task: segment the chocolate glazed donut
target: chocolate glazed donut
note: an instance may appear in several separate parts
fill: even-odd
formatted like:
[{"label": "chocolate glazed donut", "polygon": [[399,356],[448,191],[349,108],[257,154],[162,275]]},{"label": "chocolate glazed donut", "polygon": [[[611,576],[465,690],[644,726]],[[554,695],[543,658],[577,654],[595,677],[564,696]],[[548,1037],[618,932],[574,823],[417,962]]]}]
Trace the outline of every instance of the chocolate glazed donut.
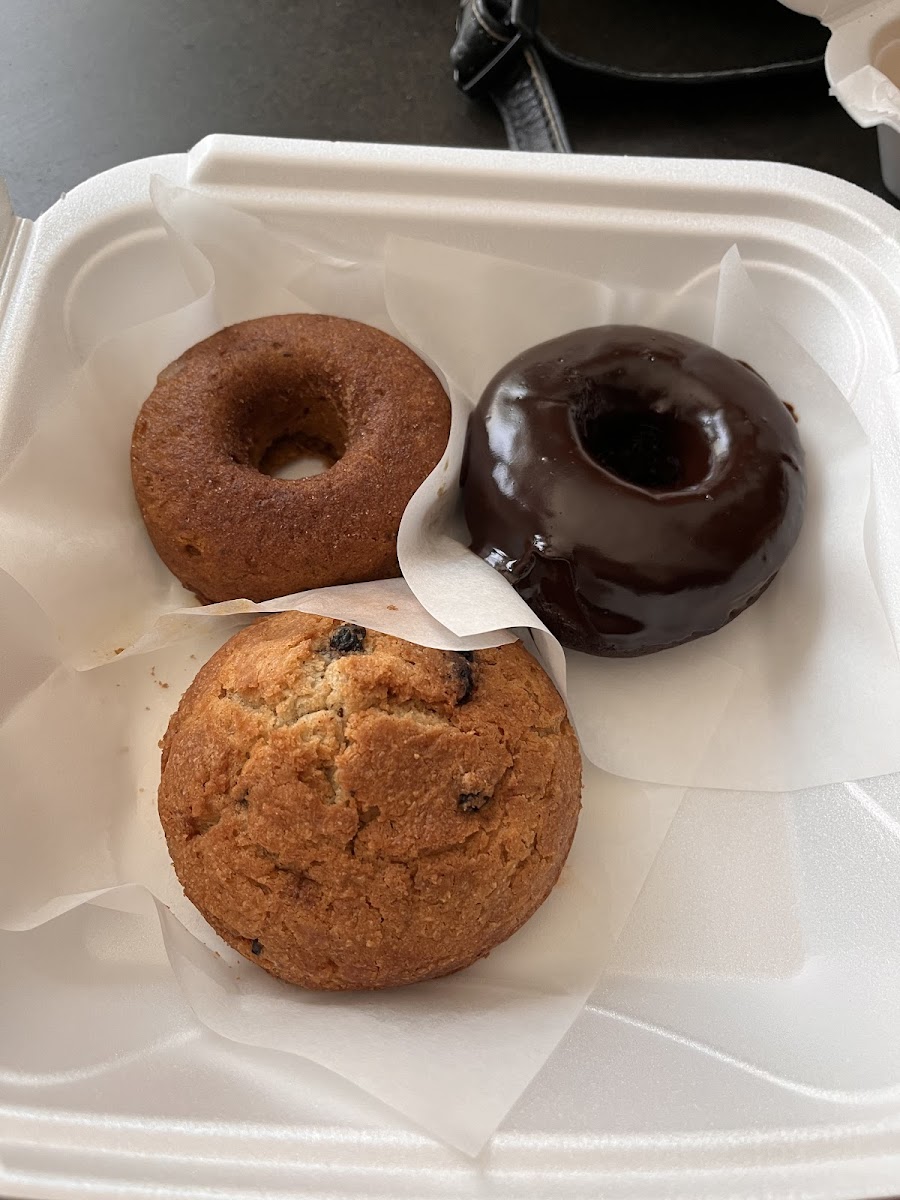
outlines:
[{"label": "chocolate glazed donut", "polygon": [[756,601],[780,569],[799,535],[805,500],[804,458],[793,414],[753,369],[691,338],[635,326],[609,326],[575,332],[534,347],[517,357],[490,382],[471,418],[462,470],[465,512],[474,551],[504,575],[565,646],[597,655],[623,657],[652,653],[714,632]]}]

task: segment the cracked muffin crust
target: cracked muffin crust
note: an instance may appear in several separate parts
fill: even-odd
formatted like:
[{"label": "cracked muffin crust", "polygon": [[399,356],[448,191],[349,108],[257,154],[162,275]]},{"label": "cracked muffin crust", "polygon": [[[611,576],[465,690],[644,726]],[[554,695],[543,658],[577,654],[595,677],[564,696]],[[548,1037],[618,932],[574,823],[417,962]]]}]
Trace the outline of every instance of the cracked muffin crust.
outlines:
[{"label": "cracked muffin crust", "polygon": [[175,869],[187,895],[223,940],[274,975],[303,987],[339,990],[393,986],[445,975],[473,963],[518,929],[544,901],[558,877],[574,836],[580,805],[582,759],[562,700],[539,665],[519,643],[464,654],[424,648],[390,636],[298,612],[263,618],[231,639],[201,669],[173,716],[163,741],[159,813]]}]

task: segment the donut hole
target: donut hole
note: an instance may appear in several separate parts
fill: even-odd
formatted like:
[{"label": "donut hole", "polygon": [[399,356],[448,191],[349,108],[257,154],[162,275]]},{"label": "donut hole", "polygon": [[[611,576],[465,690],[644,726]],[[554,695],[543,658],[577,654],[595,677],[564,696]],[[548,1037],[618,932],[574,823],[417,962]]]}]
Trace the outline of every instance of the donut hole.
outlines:
[{"label": "donut hole", "polygon": [[273,374],[267,381],[268,386],[260,389],[245,405],[243,421],[245,444],[250,465],[267,476],[284,479],[300,479],[325,472],[343,456],[347,440],[345,422],[330,381],[322,378],[306,378],[298,385]]},{"label": "donut hole", "polygon": [[576,422],[579,439],[586,453],[608,473],[625,482],[645,489],[667,491],[688,488],[703,481],[710,469],[710,448],[704,432],[668,409],[660,411],[635,396],[616,397],[611,402],[591,403],[576,415]]},{"label": "donut hole", "polygon": [[301,479],[323,473],[335,464],[339,456],[332,448],[320,443],[310,445],[310,440],[297,435],[288,434],[275,439],[264,451],[259,463],[258,468],[262,473],[275,478],[288,479]]}]

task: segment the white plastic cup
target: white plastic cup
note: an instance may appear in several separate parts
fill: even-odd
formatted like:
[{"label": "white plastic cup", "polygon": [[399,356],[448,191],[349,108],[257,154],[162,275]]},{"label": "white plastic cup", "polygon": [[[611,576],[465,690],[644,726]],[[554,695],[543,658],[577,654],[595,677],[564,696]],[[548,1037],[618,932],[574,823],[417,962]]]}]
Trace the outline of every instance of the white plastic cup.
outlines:
[{"label": "white plastic cup", "polygon": [[[886,188],[895,196],[900,198],[900,133],[890,125],[880,124],[877,128],[878,145],[882,177]],[[900,38],[893,38],[881,47],[875,57],[873,65],[894,85],[900,87]]]}]

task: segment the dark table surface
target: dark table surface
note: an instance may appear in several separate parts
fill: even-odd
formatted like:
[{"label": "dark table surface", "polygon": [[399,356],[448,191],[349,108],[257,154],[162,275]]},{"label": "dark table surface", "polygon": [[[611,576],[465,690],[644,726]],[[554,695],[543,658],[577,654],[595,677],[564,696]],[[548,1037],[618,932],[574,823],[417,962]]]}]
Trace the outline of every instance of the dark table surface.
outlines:
[{"label": "dark table surface", "polygon": [[[491,109],[466,101],[453,87],[447,59],[455,18],[454,0],[103,0],[0,0],[0,168],[19,214],[33,218],[81,180],[123,161],[187,148],[210,131],[294,137],[489,147],[504,146],[502,127]],[[588,152],[772,159],[802,164],[837,174],[883,195],[874,132],[860,130],[829,95],[823,73],[802,82],[711,96],[701,88],[676,97],[635,89],[566,100],[575,149]],[[544,26],[561,46],[632,68],[689,69],[755,63],[779,57],[814,53],[824,46],[826,33],[816,22],[788,11],[773,0],[745,0],[745,16],[718,0],[544,0]]]}]

